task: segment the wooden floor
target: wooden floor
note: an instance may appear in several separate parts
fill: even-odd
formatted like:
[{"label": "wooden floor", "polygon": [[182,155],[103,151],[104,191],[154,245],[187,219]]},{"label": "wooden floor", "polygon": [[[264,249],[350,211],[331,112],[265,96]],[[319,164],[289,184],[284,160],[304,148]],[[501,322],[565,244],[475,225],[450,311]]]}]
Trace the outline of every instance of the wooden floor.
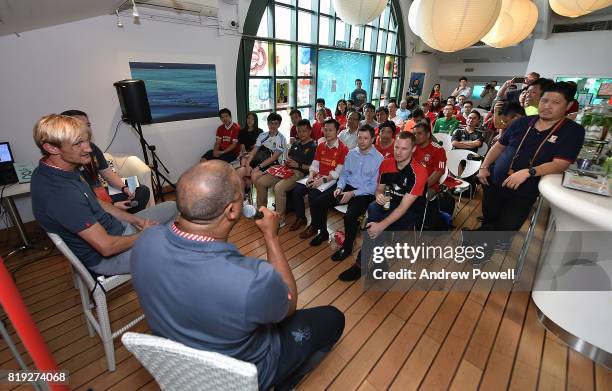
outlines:
[{"label": "wooden floor", "polygon": [[[351,264],[351,258],[339,263],[330,261],[332,250],[327,244],[314,248],[298,238],[296,233],[282,228],[281,241],[297,281],[300,308],[331,304],[343,311],[346,317],[346,327],[341,340],[319,367],[300,384],[299,390],[412,390],[476,390],[612,390],[612,372],[568,348],[538,322],[535,308],[528,291],[516,289],[502,282],[478,281],[471,289],[451,291],[413,289],[364,292],[361,281],[350,284],[337,280],[337,275]],[[20,291],[60,367],[69,371],[71,388],[78,390],[154,390],[159,389],[150,375],[122,345],[116,340],[117,371],[108,373],[103,350],[98,337],[90,338],[85,327],[77,290],[73,286],[67,260],[55,250],[51,253],[37,252],[11,257],[6,264],[14,273]],[[252,221],[238,222],[229,239],[246,255],[265,258],[266,252],[262,236]],[[112,321],[119,324],[141,312],[137,298],[129,285],[111,296],[109,307]],[[474,228],[480,211],[480,201],[477,197],[473,200],[464,200],[454,223],[459,227]],[[519,237],[508,254],[497,253],[484,269],[491,270],[513,267],[522,241]],[[543,236],[543,216],[528,255],[525,271],[527,275],[533,272]],[[0,369],[18,368],[4,342],[0,340]],[[16,243],[15,234],[4,231],[0,243],[2,252]],[[333,212],[328,221],[331,230],[343,229],[342,215]],[[438,261],[433,268],[464,269],[470,265]],[[33,237],[43,242],[46,237],[33,226]],[[146,322],[142,322],[132,331],[149,332]],[[17,342],[27,363],[32,364],[22,345]],[[17,341],[12,325],[7,325],[12,338]]]}]

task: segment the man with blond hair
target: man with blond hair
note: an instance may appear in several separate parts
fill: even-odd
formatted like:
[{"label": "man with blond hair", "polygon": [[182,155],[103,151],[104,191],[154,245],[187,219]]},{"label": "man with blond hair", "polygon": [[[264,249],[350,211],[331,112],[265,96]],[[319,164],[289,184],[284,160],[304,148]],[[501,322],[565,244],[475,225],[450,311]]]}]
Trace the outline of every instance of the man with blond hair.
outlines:
[{"label": "man with blond hair", "polygon": [[104,275],[130,274],[130,250],[142,230],[158,223],[168,223],[174,220],[176,213],[176,206],[174,202],[166,202],[132,215],[106,202],[99,202],[91,188],[81,175],[79,168],[91,162],[90,134],[85,123],[73,117],[53,114],[41,118],[34,127],[34,139],[43,156],[32,175],[31,182],[32,206],[35,218],[45,231],[58,234],[72,251],[93,274]]}]

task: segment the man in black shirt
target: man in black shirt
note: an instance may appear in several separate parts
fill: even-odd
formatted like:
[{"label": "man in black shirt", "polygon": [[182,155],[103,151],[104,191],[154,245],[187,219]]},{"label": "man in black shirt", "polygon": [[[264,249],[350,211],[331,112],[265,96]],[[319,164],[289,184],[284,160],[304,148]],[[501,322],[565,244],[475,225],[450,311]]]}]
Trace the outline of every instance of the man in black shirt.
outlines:
[{"label": "man in black shirt", "polygon": [[481,117],[479,112],[474,110],[467,117],[465,127],[460,127],[453,132],[452,139],[452,145],[454,149],[466,149],[475,152],[482,146],[484,138],[483,139],[482,133],[477,131],[477,128]]}]

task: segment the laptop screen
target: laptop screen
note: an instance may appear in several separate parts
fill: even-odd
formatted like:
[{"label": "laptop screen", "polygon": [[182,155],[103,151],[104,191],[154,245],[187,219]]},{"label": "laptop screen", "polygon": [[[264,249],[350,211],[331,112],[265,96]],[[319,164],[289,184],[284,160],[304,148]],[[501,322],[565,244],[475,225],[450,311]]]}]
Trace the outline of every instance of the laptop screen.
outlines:
[{"label": "laptop screen", "polygon": [[7,142],[1,142],[0,145],[0,164],[8,163],[12,163],[14,162],[9,143]]}]

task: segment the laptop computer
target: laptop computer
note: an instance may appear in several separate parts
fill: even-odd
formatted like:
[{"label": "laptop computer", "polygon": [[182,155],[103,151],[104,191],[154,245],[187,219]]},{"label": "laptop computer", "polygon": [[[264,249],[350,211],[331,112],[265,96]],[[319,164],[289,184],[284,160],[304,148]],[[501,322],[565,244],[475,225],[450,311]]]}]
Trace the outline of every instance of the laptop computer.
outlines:
[{"label": "laptop computer", "polygon": [[0,142],[0,186],[9,184],[18,183],[18,178],[17,174],[13,165],[14,159],[8,142]]}]

